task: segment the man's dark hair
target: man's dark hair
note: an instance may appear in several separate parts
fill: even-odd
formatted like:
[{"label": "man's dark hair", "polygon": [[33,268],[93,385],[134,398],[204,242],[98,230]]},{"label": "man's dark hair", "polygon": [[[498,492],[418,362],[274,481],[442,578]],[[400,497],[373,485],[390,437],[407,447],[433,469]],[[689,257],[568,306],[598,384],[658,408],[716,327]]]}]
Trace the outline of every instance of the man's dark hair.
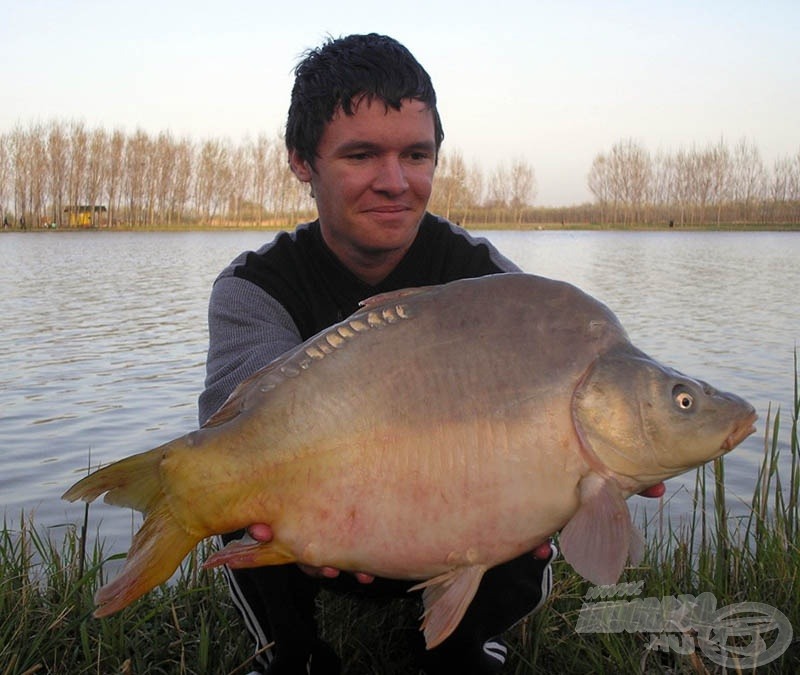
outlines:
[{"label": "man's dark hair", "polygon": [[403,99],[413,99],[423,102],[433,112],[436,149],[440,148],[444,135],[436,104],[436,95],[430,77],[406,47],[392,38],[374,33],[365,35],[355,35],[329,40],[319,48],[307,51],[295,70],[295,79],[287,121],[285,141],[288,149],[297,151],[301,158],[313,165],[318,145],[325,126],[340,107],[347,115],[354,115],[354,106],[363,98],[369,101],[377,99],[396,110],[400,110]]}]

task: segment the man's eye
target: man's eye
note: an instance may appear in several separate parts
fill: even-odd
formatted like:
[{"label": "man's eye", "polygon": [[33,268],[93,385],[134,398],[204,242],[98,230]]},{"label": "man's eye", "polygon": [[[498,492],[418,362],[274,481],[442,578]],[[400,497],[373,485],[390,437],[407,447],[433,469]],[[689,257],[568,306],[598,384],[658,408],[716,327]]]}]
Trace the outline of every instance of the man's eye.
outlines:
[{"label": "man's eye", "polygon": [[413,152],[408,155],[408,159],[411,163],[416,164],[423,165],[434,161],[434,157],[432,153],[423,151],[419,152]]}]

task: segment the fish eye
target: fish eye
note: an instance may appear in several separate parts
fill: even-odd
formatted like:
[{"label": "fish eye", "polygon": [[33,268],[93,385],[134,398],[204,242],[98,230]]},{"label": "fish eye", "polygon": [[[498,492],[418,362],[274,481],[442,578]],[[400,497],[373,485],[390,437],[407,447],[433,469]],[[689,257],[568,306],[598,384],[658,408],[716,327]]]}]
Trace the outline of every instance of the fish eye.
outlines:
[{"label": "fish eye", "polygon": [[686,411],[692,409],[694,402],[694,397],[689,392],[685,391],[682,387],[678,386],[673,389],[673,397],[675,402],[679,409]]}]

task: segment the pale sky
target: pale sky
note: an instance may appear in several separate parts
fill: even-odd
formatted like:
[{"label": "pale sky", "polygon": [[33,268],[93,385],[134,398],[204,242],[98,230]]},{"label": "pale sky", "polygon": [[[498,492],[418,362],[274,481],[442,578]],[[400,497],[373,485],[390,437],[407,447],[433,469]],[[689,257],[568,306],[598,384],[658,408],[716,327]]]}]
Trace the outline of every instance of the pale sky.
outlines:
[{"label": "pale sky", "polygon": [[294,68],[301,51],[318,44],[328,35],[370,32],[386,33],[404,43],[430,73],[437,91],[446,136],[444,150],[460,150],[466,160],[488,169],[520,156],[534,167],[539,187],[538,205],[569,205],[591,200],[585,180],[594,157],[618,141],[633,137],[653,153],[705,145],[723,138],[731,148],[743,136],[756,144],[769,168],[776,158],[800,152],[800,0],[630,2],[593,0],[571,2],[436,0],[389,2],[342,0],[204,2],[200,0],[0,0],[0,132],[37,122],[82,120],[91,128],[162,131],[193,138],[224,137],[237,141],[283,130]]}]

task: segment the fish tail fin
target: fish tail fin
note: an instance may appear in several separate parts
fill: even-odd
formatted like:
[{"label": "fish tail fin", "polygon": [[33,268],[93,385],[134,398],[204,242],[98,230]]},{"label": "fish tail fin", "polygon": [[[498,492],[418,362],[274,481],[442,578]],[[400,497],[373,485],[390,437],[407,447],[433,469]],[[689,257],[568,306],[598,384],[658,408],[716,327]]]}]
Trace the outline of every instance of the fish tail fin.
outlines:
[{"label": "fish tail fin", "polygon": [[132,508],[143,513],[147,513],[162,493],[159,466],[166,452],[172,443],[144,452],[140,453],[115,462],[92,473],[77,482],[62,495],[63,499],[72,502],[80,499],[86,502],[91,502],[105,492],[105,502],[114,505]]},{"label": "fish tail fin", "polygon": [[100,588],[95,595],[96,609],[93,616],[102,617],[110,615],[122,609],[153,588],[168,580],[186,555],[192,551],[201,538],[186,531],[173,517],[165,500],[161,499],[146,514],[144,523],[134,537],[122,571],[113,581]]},{"label": "fish tail fin", "polygon": [[202,538],[202,534],[192,534],[173,515],[166,500],[161,480],[160,463],[171,447],[183,445],[179,439],[158,448],[126,458],[102,468],[79,481],[63,494],[63,498],[69,501],[83,500],[89,503],[105,492],[105,503],[132,508],[144,513],[145,521],[134,537],[122,571],[113,581],[100,588],[95,595],[96,609],[95,616],[102,617],[115,613],[170,577],[182,560]]}]

